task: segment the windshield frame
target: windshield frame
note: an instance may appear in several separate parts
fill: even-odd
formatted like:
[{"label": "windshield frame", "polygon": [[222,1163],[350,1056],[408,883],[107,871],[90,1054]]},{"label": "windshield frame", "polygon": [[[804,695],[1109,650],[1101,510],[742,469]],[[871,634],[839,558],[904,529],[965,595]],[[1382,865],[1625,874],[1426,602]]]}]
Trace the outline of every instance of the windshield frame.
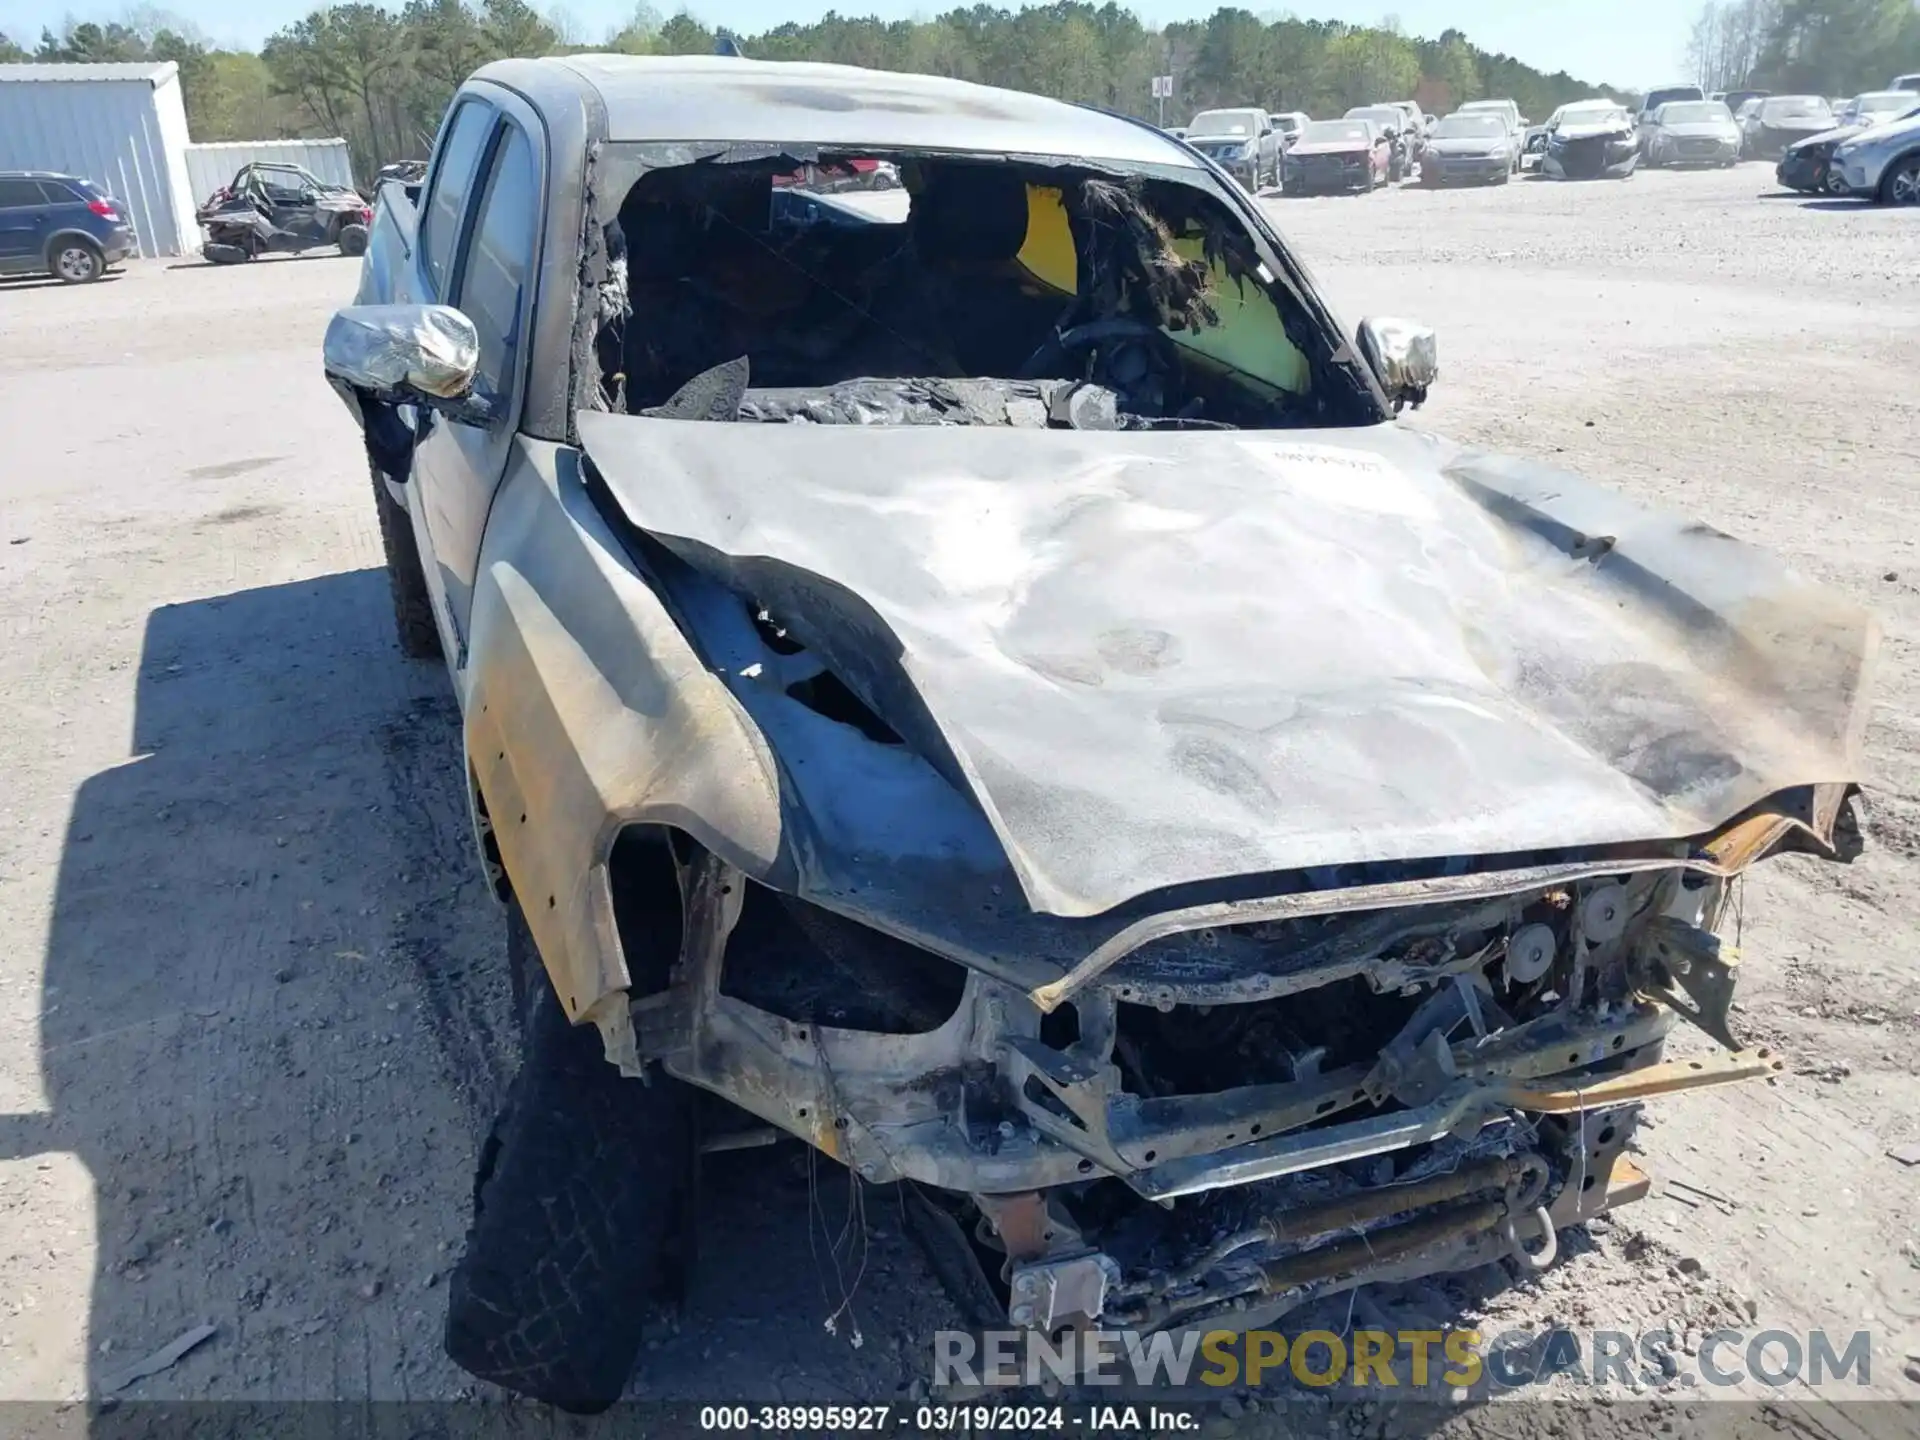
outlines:
[{"label": "windshield frame", "polygon": [[1557,119],[1552,122],[1555,129],[1569,124],[1598,124],[1613,120],[1625,125],[1631,125],[1631,116],[1624,107],[1614,102],[1593,101],[1589,102],[1574,102],[1563,108]]},{"label": "windshield frame", "polygon": [[[1340,119],[1310,120],[1298,133],[1297,143],[1317,144],[1338,141],[1349,141],[1371,145],[1379,133],[1378,127],[1369,119]],[[1358,135],[1346,134],[1314,134],[1318,127],[1359,129],[1362,133]]]},{"label": "windshield frame", "polygon": [[1906,115],[1916,104],[1916,92],[1894,91],[1867,93],[1854,97],[1849,106],[1858,115],[1883,114],[1898,117]]},{"label": "windshield frame", "polygon": [[1668,104],[1707,100],[1706,92],[1697,86],[1662,86],[1650,92],[1642,108],[1652,111]]},{"label": "windshield frame", "polygon": [[[1498,112],[1489,110],[1469,113],[1458,112],[1440,119],[1428,132],[1428,139],[1478,139],[1505,140],[1509,133],[1507,124]],[[1457,123],[1474,125],[1482,128],[1462,133],[1450,133],[1448,127]]]},{"label": "windshield frame", "polygon": [[[1215,136],[1249,139],[1256,138],[1259,132],[1259,123],[1256,112],[1247,108],[1230,107],[1196,112],[1186,127],[1188,136],[1197,135],[1204,138]],[[1238,124],[1226,128],[1202,127],[1199,122],[1208,116],[1233,117],[1247,128],[1241,129]]]},{"label": "windshield frame", "polygon": [[[1763,124],[1771,119],[1832,118],[1834,113],[1830,103],[1825,97],[1812,95],[1777,96],[1764,99],[1755,115]],[[1791,110],[1780,108],[1789,105],[1799,107]]]},{"label": "windshield frame", "polygon": [[[1731,124],[1733,120],[1732,112],[1721,101],[1671,101],[1660,107],[1655,116],[1655,123],[1663,126],[1673,124],[1708,124],[1712,123]],[[1695,108],[1708,113],[1685,116],[1677,112]]]}]

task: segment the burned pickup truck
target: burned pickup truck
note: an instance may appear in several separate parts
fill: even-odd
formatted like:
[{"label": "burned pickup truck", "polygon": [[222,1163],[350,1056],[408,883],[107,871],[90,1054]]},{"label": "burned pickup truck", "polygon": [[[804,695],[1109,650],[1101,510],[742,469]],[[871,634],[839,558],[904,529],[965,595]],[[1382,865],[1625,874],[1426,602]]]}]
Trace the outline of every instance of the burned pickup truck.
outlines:
[{"label": "burned pickup truck", "polygon": [[[1548,1264],[1559,1232],[1646,1191],[1626,1148],[1643,1101],[1771,1075],[1781,1059],[1741,1045],[1728,1012],[1737,966],[1715,937],[1732,880],[1781,850],[1850,859],[1872,619],[1721,532],[1643,510],[1561,471],[1460,447],[1395,422],[1437,377],[1432,333],[1388,319],[1344,333],[1260,207],[1217,166],[1144,123],[946,79],[737,60],[575,56],[489,65],[458,92],[417,205],[383,190],[358,296],[327,331],[326,370],[364,427],[402,646],[447,661],[459,699],[478,859],[503,904],[525,1056],[481,1163],[468,1247],[449,1285],[448,1350],[474,1374],[578,1410],[609,1404],[625,1382],[698,1153],[751,1136],[795,1136],[875,1184],[901,1182],[946,1213],[1011,1324],[1033,1328],[1253,1326],[1328,1292],[1501,1259]],[[859,158],[899,167],[893,197],[814,196],[802,224],[782,177]]]}]

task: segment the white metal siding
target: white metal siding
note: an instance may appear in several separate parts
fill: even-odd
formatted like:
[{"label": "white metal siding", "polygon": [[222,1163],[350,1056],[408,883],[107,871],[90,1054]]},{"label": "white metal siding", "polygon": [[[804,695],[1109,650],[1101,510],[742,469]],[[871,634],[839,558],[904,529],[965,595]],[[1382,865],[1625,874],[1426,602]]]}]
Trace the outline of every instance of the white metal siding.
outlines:
[{"label": "white metal siding", "polygon": [[203,237],[195,215],[197,204],[189,183],[185,153],[190,136],[184,106],[184,94],[175,65],[169,74],[155,83],[153,96],[155,112],[165,148],[171,209],[175,221],[173,245],[158,253],[177,254],[198,252]]},{"label": "white metal siding", "polygon": [[217,142],[189,144],[185,153],[188,179],[197,206],[217,189],[227,184],[242,166],[256,162],[300,165],[325,182],[350,187],[354,184],[348,145],[344,138]]},{"label": "white metal siding", "polygon": [[[181,152],[186,140],[186,125],[176,64],[148,66],[142,78],[89,78],[81,73],[91,70],[138,74],[136,66],[0,66],[0,168],[53,170],[89,179],[106,188],[123,206],[144,255],[175,255],[198,249],[199,238]],[[45,78],[48,71],[72,72],[74,78]]]}]

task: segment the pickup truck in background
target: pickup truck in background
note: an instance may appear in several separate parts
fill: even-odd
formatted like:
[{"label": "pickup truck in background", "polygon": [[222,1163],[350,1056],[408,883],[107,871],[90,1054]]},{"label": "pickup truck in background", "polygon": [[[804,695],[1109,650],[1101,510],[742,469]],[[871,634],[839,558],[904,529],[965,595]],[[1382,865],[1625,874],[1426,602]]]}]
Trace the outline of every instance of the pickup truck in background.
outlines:
[{"label": "pickup truck in background", "polygon": [[1270,114],[1257,106],[1203,110],[1195,115],[1183,132],[1186,142],[1222,166],[1250,191],[1256,192],[1278,183],[1286,135]]},{"label": "pickup truck in background", "polygon": [[[686,1255],[701,1154],[778,1140],[806,1144],[898,1200],[975,1322],[1054,1337],[1091,1326],[1147,1333],[1258,1327],[1325,1295],[1508,1259],[1529,1272],[1553,1263],[1558,1233],[1648,1191],[1625,1151],[1645,1101],[1779,1070],[1732,1032],[1733,965],[1716,938],[1734,878],[1777,851],[1850,859],[1873,620],[1743,544],[1526,460],[1475,452],[1394,422],[1437,378],[1432,332],[1383,318],[1344,332],[1258,204],[1218,166],[1144,122],[950,79],[725,58],[574,56],[492,63],[458,89],[419,187],[383,184],[356,297],[328,326],[325,371],[363,428],[402,648],[445,663],[459,701],[476,858],[500,903],[523,1058],[479,1162],[472,1225],[448,1287],[447,1350],[475,1376],[580,1412],[619,1397],[675,1253]],[[864,160],[896,166],[908,203],[800,192],[781,178]],[[1682,1061],[1662,1051],[1682,1019],[1712,1039]]]}]

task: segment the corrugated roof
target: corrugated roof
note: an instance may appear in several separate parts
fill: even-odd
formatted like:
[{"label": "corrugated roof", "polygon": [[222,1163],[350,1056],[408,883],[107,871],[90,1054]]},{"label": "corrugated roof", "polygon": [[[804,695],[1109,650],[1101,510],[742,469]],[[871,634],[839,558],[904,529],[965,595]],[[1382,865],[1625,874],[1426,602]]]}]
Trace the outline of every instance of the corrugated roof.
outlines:
[{"label": "corrugated roof", "polygon": [[178,68],[177,61],[158,62],[105,63],[95,64],[54,62],[48,63],[0,64],[0,82],[145,82],[156,85],[174,75]]}]

